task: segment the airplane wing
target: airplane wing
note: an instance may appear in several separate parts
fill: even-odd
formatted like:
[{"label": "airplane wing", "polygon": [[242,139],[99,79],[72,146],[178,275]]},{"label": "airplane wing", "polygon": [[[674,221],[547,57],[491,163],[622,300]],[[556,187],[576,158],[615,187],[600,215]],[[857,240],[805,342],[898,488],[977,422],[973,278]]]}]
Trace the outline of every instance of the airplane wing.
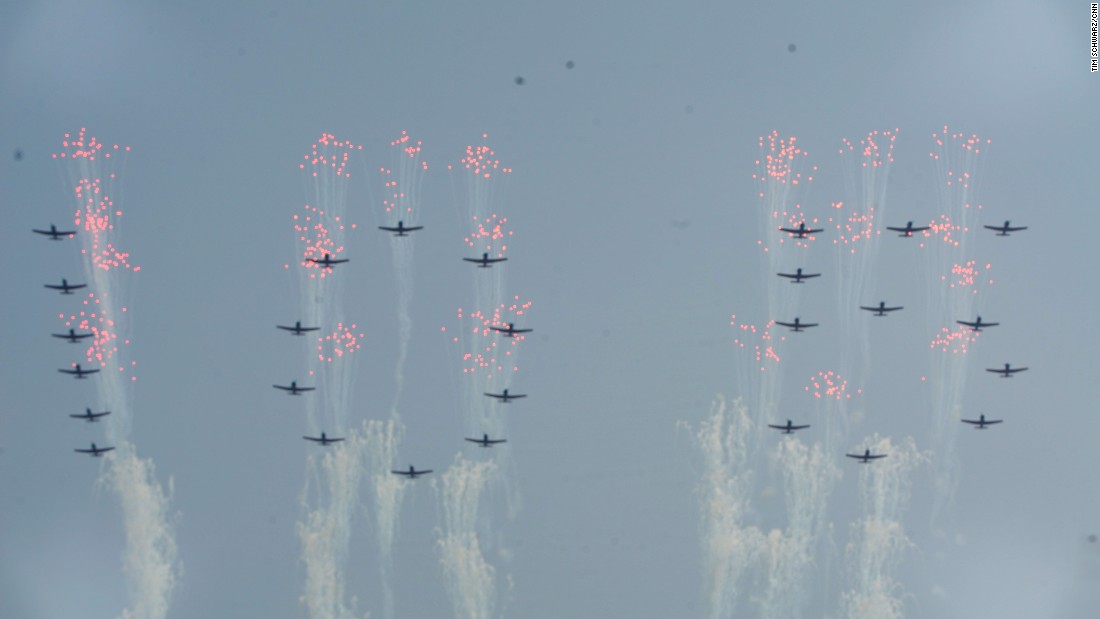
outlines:
[{"label": "airplane wing", "polygon": [[293,390],[289,387],[287,386],[275,385],[271,385],[275,388],[286,391],[290,391]]},{"label": "airplane wing", "polygon": [[391,473],[408,477],[413,477],[414,473],[413,473],[409,471],[391,470]]},{"label": "airplane wing", "polygon": [[799,275],[793,274],[777,273],[778,276],[793,279],[797,279]]},{"label": "airplane wing", "polygon": [[906,228],[896,227],[887,226],[886,229],[892,231],[905,233],[903,232],[909,232],[910,230]]},{"label": "airplane wing", "polygon": [[863,454],[855,455],[857,454],[845,454],[847,457],[861,460],[865,459]]},{"label": "airplane wing", "polygon": [[879,311],[879,308],[877,307],[860,306],[860,309],[870,311]]},{"label": "airplane wing", "polygon": [[331,438],[326,440],[329,443],[341,442],[345,440],[344,438],[337,438],[333,439]]},{"label": "airplane wing", "polygon": [[[786,327],[792,328],[796,327],[794,323],[789,323],[778,321],[776,321],[776,324]],[[802,326],[806,326],[804,325],[799,325]]]},{"label": "airplane wing", "polygon": [[819,326],[819,323],[800,323],[799,327],[803,328],[807,328]]},{"label": "airplane wing", "polygon": [[1003,420],[987,420],[985,425],[990,425],[1002,423]]},{"label": "airplane wing", "polygon": [[426,470],[414,471],[418,475],[428,474],[434,472],[430,469]]},{"label": "airplane wing", "polygon": [[1003,229],[1007,232],[1013,232],[1025,230],[1028,228],[1026,227],[1007,227]]},{"label": "airplane wing", "polygon": [[821,232],[824,230],[822,229],[806,229],[805,232],[807,234],[811,234]]},{"label": "airplane wing", "polygon": [[779,229],[780,231],[789,233],[793,234],[797,234],[801,232],[799,229],[795,229],[780,227]]},{"label": "airplane wing", "polygon": [[1011,370],[999,369],[991,369],[987,368],[986,371],[991,373],[1002,374],[1006,375],[1011,372],[1009,371]]},{"label": "airplane wing", "polygon": [[[967,326],[973,328],[977,326],[977,323],[973,322],[963,321],[959,320],[961,321],[956,321],[957,323],[958,324]],[[983,324],[983,326],[987,326],[985,325]]]},{"label": "airplane wing", "polygon": [[801,278],[806,279],[817,277],[821,275],[819,274],[803,274]]},{"label": "airplane wing", "polygon": [[302,392],[312,391],[316,389],[312,387],[299,387],[298,386],[297,391]]},{"label": "airplane wing", "polygon": [[311,441],[318,443],[322,443],[323,442],[321,438],[303,436],[303,439]]},{"label": "airplane wing", "polygon": [[806,424],[808,425],[796,425],[790,426],[791,431],[792,430],[796,430],[805,429],[810,427],[810,425]]},{"label": "airplane wing", "polygon": [[1019,368],[1012,368],[1006,371],[1009,373],[1015,373],[1025,371],[1029,369],[1026,367],[1023,367]]},{"label": "airplane wing", "polygon": [[882,311],[888,312],[897,311],[903,309],[903,306],[898,306],[896,307],[886,307],[882,308],[881,307]]},{"label": "airplane wing", "polygon": [[[378,226],[378,229],[389,232],[399,232],[402,230],[401,229],[394,227]],[[407,230],[409,229],[404,229]]]},{"label": "airplane wing", "polygon": [[484,395],[485,395],[492,398],[499,399],[504,399],[504,396],[501,394],[496,394],[485,392]]},{"label": "airplane wing", "polygon": [[975,425],[980,425],[983,423],[982,422],[978,420],[974,420],[962,419],[961,421],[968,424]]},{"label": "airplane wing", "polygon": [[62,373],[70,374],[70,375],[79,373],[75,370],[59,369],[58,371]]},{"label": "airplane wing", "polygon": [[864,456],[870,459],[878,459],[886,457],[887,454],[876,454],[878,455],[874,455]]},{"label": "airplane wing", "polygon": [[784,425],[776,425],[768,424],[768,427],[773,429],[782,430],[786,430],[788,426]]}]

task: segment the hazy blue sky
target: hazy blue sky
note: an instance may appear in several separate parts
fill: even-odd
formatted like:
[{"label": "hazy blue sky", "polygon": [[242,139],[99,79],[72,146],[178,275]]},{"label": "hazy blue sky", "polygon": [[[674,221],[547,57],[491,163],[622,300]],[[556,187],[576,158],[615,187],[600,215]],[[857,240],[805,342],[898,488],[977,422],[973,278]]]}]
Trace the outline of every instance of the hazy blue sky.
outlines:
[{"label": "hazy blue sky", "polygon": [[[1096,376],[1096,176],[1100,77],[1090,72],[1088,2],[690,2],[444,2],[251,3],[15,2],[0,5],[0,206],[3,210],[0,360],[0,614],[6,617],[117,616],[131,604],[121,563],[126,541],[118,498],[96,485],[101,464],[71,450],[102,439],[101,429],[66,417],[99,403],[94,379],[78,383],[55,372],[75,359],[75,347],[48,338],[74,303],[41,287],[62,277],[81,279],[78,245],[37,239],[30,228],[71,223],[74,203],[58,153],[62,134],[83,128],[104,141],[133,147],[120,174],[121,243],[142,270],[129,278],[131,355],[137,363],[131,440],[167,489],[181,573],[168,616],[305,617],[303,564],[296,528],[306,470],[302,402],[269,388],[303,373],[302,348],[272,327],[296,319],[301,291],[282,266],[296,257],[290,216],[302,209],[308,186],[297,164],[323,131],[362,145],[349,187],[348,215],[360,228],[348,236],[343,311],[366,335],[356,366],[350,423],[389,416],[398,324],[390,243],[382,233],[380,167],[402,129],[423,142],[424,190],[413,272],[412,325],[397,463],[445,471],[459,452],[476,461],[493,456],[462,444],[459,361],[441,330],[472,297],[461,179],[446,169],[485,134],[500,160],[513,169],[492,205],[512,223],[506,291],[533,302],[515,389],[532,395],[508,410],[508,477],[523,501],[514,519],[493,491],[480,504],[481,549],[496,572],[499,617],[705,617],[699,486],[704,469],[693,434],[718,396],[739,397],[731,313],[761,325],[768,317],[769,268],[759,249],[758,136],[795,135],[817,173],[801,206],[815,217],[846,196],[838,148],[875,130],[898,130],[887,196],[889,225],[937,216],[931,134],[945,127],[991,139],[976,173],[983,224],[1012,220],[1031,229],[1004,240],[972,231],[967,249],[996,279],[975,304],[986,319],[1002,322],[969,352],[962,411],[1007,419],[1001,428],[956,437],[959,489],[946,515],[929,524],[933,491],[927,467],[912,475],[912,501],[901,522],[914,545],[893,573],[905,592],[906,617],[1088,617],[1096,609],[1100,558],[1095,444],[1100,428],[1090,396]],[[868,303],[898,299],[909,311],[870,326],[870,373],[853,403],[847,451],[875,432],[935,453],[928,423],[926,289],[919,260],[893,236],[883,236]],[[419,480],[406,491],[393,555],[394,605],[398,617],[452,616],[437,546],[444,511],[428,481]],[[787,342],[777,420],[813,415],[805,377],[838,366],[848,342],[827,328],[838,323],[836,288],[807,284],[797,311],[823,328]],[[802,616],[839,616],[849,524],[860,515],[858,463],[836,462],[843,472],[827,504],[833,551],[819,550]],[[346,595],[358,597],[358,615],[385,616],[366,489],[347,550]],[[760,466],[747,523],[766,531],[786,526],[781,475]],[[981,371],[1007,360],[1032,370],[1008,382]],[[831,250],[814,250],[810,267],[836,271]],[[743,585],[765,588],[758,574]]]}]

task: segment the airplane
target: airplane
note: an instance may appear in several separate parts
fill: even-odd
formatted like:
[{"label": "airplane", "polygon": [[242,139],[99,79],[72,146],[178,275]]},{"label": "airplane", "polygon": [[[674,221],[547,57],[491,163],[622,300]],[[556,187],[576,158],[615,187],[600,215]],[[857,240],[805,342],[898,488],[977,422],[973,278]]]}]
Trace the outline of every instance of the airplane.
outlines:
[{"label": "airplane", "polygon": [[497,399],[504,403],[508,403],[511,400],[528,397],[526,394],[509,394],[509,391],[506,387],[501,394],[497,394],[485,392],[484,395]]},{"label": "airplane", "polygon": [[962,419],[961,421],[972,425],[979,430],[983,430],[987,428],[987,426],[1002,423],[1003,420],[986,420],[984,414],[981,414],[979,420],[974,420]]},{"label": "airplane", "polygon": [[1010,221],[1006,220],[1003,226],[993,226],[985,225],[984,228],[996,231],[997,232],[996,236],[1009,236],[1011,232],[1015,232],[1024,230],[1028,227],[1010,227]]},{"label": "airplane", "polygon": [[393,474],[402,475],[407,477],[411,479],[415,479],[419,476],[433,472],[430,469],[417,471],[411,464],[408,471],[394,470],[391,471]]},{"label": "airplane", "polygon": [[799,317],[796,317],[793,323],[789,323],[778,321],[776,321],[776,324],[791,328],[791,331],[800,332],[807,328],[818,326],[818,323],[801,323]]},{"label": "airplane", "polygon": [[980,332],[983,327],[989,327],[998,326],[999,323],[987,323],[983,322],[981,317],[979,314],[975,322],[959,321],[955,321],[959,324],[964,325],[970,327],[972,331]]},{"label": "airplane", "polygon": [[507,257],[495,258],[490,258],[487,252],[482,254],[482,258],[463,258],[463,260],[468,262],[477,263],[479,268],[490,268],[492,263],[507,261]]},{"label": "airplane", "polygon": [[294,326],[292,327],[277,325],[276,324],[277,328],[284,330],[293,332],[294,335],[301,336],[306,332],[315,331],[319,330],[319,327],[302,327],[300,321],[296,321]]},{"label": "airplane", "polygon": [[882,458],[886,457],[887,454],[872,455],[869,449],[865,449],[865,453],[861,455],[855,454],[844,454],[848,457],[856,459],[861,461],[861,463],[868,463],[870,460]]},{"label": "airplane", "polygon": [[299,387],[296,385],[296,381],[292,381],[290,386],[273,385],[273,387],[282,390],[287,391],[289,395],[299,395],[304,392],[312,391],[316,389],[312,387]]},{"label": "airplane", "polygon": [[792,425],[792,421],[788,418],[786,425],[776,425],[768,424],[769,428],[780,430],[785,434],[792,434],[795,430],[805,429],[810,427],[810,425]]},{"label": "airplane", "polygon": [[69,329],[69,334],[50,334],[54,337],[68,340],[71,343],[76,343],[82,339],[93,337],[94,333],[88,333],[76,334],[74,329]]},{"label": "airplane", "polygon": [[798,284],[803,283],[803,280],[820,276],[822,274],[803,274],[802,268],[797,268],[795,274],[777,273],[778,276],[788,278],[794,280],[790,283]]},{"label": "airplane", "polygon": [[531,332],[533,329],[514,329],[514,323],[508,323],[508,327],[506,328],[491,326],[490,329],[503,333],[507,337],[515,337],[515,335]]},{"label": "airplane", "polygon": [[92,369],[88,370],[82,369],[80,363],[75,364],[75,369],[59,369],[58,371],[62,373],[73,375],[78,379],[84,379],[87,375],[97,373],[101,370],[97,369]]},{"label": "airplane", "polygon": [[68,284],[67,280],[63,278],[61,285],[54,285],[48,284],[43,286],[47,288],[61,291],[61,294],[72,294],[72,290],[80,289],[86,287],[86,284],[82,284],[72,285]]},{"label": "airplane", "polygon": [[91,454],[94,457],[101,457],[105,453],[111,451],[115,449],[114,447],[110,447],[98,448],[94,442],[93,442],[90,449],[74,449],[74,452]]},{"label": "airplane", "polygon": [[390,232],[395,232],[394,236],[401,237],[409,236],[406,232],[411,232],[423,229],[423,226],[404,227],[403,221],[399,220],[397,227],[391,227],[379,226],[378,229]]},{"label": "airplane", "polygon": [[1028,367],[1011,368],[1009,363],[1005,363],[1004,369],[986,369],[987,372],[999,374],[1001,378],[1008,378],[1012,377],[1012,374],[1028,370]]},{"label": "airplane", "polygon": [[494,444],[505,443],[507,439],[489,439],[488,434],[483,434],[483,439],[465,438],[466,441],[476,443],[480,446],[484,448],[490,447]]},{"label": "airplane", "polygon": [[805,227],[805,223],[804,221],[799,224],[797,228],[786,228],[780,227],[778,230],[789,233],[796,238],[803,239],[807,238],[807,235],[823,231],[823,229],[814,229]]},{"label": "airplane", "polygon": [[891,231],[900,232],[899,237],[910,238],[914,232],[922,232],[930,229],[930,226],[917,227],[913,227],[913,222],[909,221],[905,227],[893,227],[887,226],[886,229]]},{"label": "airplane", "polygon": [[69,417],[77,419],[83,419],[89,422],[97,422],[99,417],[102,417],[110,414],[110,411],[106,411],[97,413],[93,413],[90,408],[86,408],[86,414],[70,414]]},{"label": "airplane", "polygon": [[349,262],[349,259],[332,259],[328,253],[325,253],[323,259],[320,260],[313,258],[308,259],[313,263],[321,265],[324,267],[331,268],[335,265]]},{"label": "airplane", "polygon": [[860,306],[860,309],[875,312],[874,316],[880,317],[886,315],[886,313],[903,309],[903,306],[893,307],[885,307],[885,302],[881,301],[879,306],[877,307]]},{"label": "airplane", "polygon": [[62,235],[71,237],[77,233],[74,231],[58,231],[55,225],[51,223],[49,231],[44,230],[32,229],[33,232],[51,237],[50,240],[57,241],[61,240]]},{"label": "airplane", "polygon": [[304,439],[318,443],[323,446],[327,446],[332,443],[340,442],[346,439],[342,438],[328,438],[325,432],[322,432],[320,438],[315,437],[303,436]]}]

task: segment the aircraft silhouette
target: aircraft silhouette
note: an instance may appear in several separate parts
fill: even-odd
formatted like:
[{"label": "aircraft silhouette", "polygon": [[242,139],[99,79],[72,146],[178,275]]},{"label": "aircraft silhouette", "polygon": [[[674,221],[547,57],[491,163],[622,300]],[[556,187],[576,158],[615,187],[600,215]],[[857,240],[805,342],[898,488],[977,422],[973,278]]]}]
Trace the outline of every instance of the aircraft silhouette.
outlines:
[{"label": "aircraft silhouette", "polygon": [[403,221],[399,220],[397,227],[391,227],[379,226],[378,229],[395,233],[394,236],[399,237],[403,237],[410,236],[406,233],[423,229],[423,226],[404,227]]},{"label": "aircraft silhouette", "polygon": [[819,277],[821,273],[813,274],[803,274],[803,268],[797,268],[795,274],[777,273],[778,276],[791,279],[793,284],[798,284],[803,283],[803,280],[811,278]]},{"label": "aircraft silhouette", "polygon": [[91,454],[94,457],[101,457],[105,453],[111,451],[115,449],[114,447],[110,447],[98,448],[94,442],[93,442],[90,449],[74,449],[74,452]]},{"label": "aircraft silhouette", "polygon": [[913,227],[913,221],[908,221],[905,227],[894,227],[886,226],[887,230],[902,233],[897,236],[907,238],[911,237],[914,232],[922,232],[930,229],[930,226],[917,227]]},{"label": "aircraft silhouette", "polygon": [[61,237],[65,236],[70,237],[76,234],[76,231],[58,231],[55,225],[51,223],[49,231],[45,230],[32,229],[33,232],[43,235],[49,236],[50,240],[57,241],[62,240]]},{"label": "aircraft silhouette", "polygon": [[399,475],[405,476],[411,479],[415,479],[419,476],[431,473],[432,469],[416,471],[412,465],[410,465],[408,471],[398,470],[392,470],[391,473]]},{"label": "aircraft silhouette", "polygon": [[332,259],[328,253],[325,253],[322,259],[320,260],[312,258],[308,259],[313,263],[321,265],[324,267],[331,268],[338,264],[347,263],[350,259]]},{"label": "aircraft silhouette", "polygon": [[307,332],[319,330],[319,327],[302,327],[300,321],[296,321],[293,327],[278,325],[275,326],[279,329],[289,331],[295,335],[300,336]]},{"label": "aircraft silhouette", "polygon": [[490,329],[502,333],[506,337],[514,337],[518,334],[528,333],[534,330],[532,329],[514,329],[514,323],[508,323],[508,327],[506,328],[491,326]]},{"label": "aircraft silhouette", "polygon": [[970,327],[972,331],[980,332],[983,327],[989,327],[998,326],[1000,323],[989,323],[983,322],[980,314],[974,322],[962,321],[956,321],[958,324]]},{"label": "aircraft silhouette", "polygon": [[485,392],[484,395],[497,399],[504,403],[508,403],[511,400],[528,397],[526,394],[510,394],[508,389],[506,387],[501,394],[497,394]]},{"label": "aircraft silhouette", "polygon": [[1006,220],[1003,226],[993,226],[985,225],[984,228],[995,231],[997,232],[996,236],[1010,236],[1010,234],[1008,233],[1022,231],[1027,229],[1027,227],[1010,227],[1010,221]]},{"label": "aircraft silhouette", "polygon": [[792,425],[792,421],[788,418],[786,425],[776,425],[768,424],[769,428],[780,430],[785,434],[791,434],[795,431],[812,427],[809,425]]},{"label": "aircraft silhouette", "polygon": [[[476,443],[480,446],[484,448],[490,447],[494,444],[506,443],[506,439],[489,439],[488,434],[484,434],[482,439],[469,438],[465,438],[466,441]],[[398,474],[404,474],[403,472]]]},{"label": "aircraft silhouette", "polygon": [[807,235],[822,232],[824,229],[814,229],[805,227],[805,223],[804,221],[799,224],[797,228],[787,228],[779,227],[780,231],[787,232],[796,238],[803,239],[807,238]]},{"label": "aircraft silhouette", "polygon": [[93,413],[90,408],[86,408],[85,414],[70,414],[69,417],[77,419],[83,419],[88,422],[98,422],[98,418],[111,414],[110,411],[106,411],[97,413]]},{"label": "aircraft silhouette", "polygon": [[986,369],[987,372],[999,374],[1001,378],[1011,378],[1013,374],[1028,370],[1028,367],[1012,368],[1009,363],[1006,362],[1003,369]]},{"label": "aircraft silhouette", "polygon": [[507,257],[494,258],[490,258],[487,252],[482,254],[482,258],[463,258],[463,260],[468,262],[477,263],[479,268],[490,268],[493,263],[507,261]]},{"label": "aircraft silhouette", "polygon": [[328,438],[325,432],[322,432],[319,438],[315,437],[303,436],[304,439],[317,443],[323,446],[327,446],[330,444],[346,440],[343,438]]},{"label": "aircraft silhouette", "polygon": [[874,312],[874,316],[880,317],[885,316],[887,312],[891,312],[903,309],[903,306],[893,307],[886,307],[884,301],[881,301],[878,307],[860,306],[860,309]]},{"label": "aircraft silhouette", "polygon": [[774,321],[779,325],[790,328],[793,331],[800,332],[807,328],[818,326],[818,323],[801,323],[799,317],[796,317],[793,323],[782,322],[780,321]]},{"label": "aircraft silhouette", "polygon": [[43,286],[49,289],[58,290],[63,294],[72,294],[72,290],[82,289],[86,287],[86,284],[80,284],[72,285],[68,284],[67,280],[63,278],[61,285],[55,285],[47,284]]},{"label": "aircraft silhouette", "polygon": [[303,392],[314,391],[315,387],[299,387],[296,385],[296,381],[292,381],[290,386],[274,385],[272,387],[288,392],[288,395],[299,395]]},{"label": "aircraft silhouette", "polygon": [[979,420],[974,420],[962,419],[961,422],[973,425],[978,430],[982,430],[987,429],[988,426],[1001,423],[1004,420],[986,420],[984,414],[981,414]]},{"label": "aircraft silhouette", "polygon": [[68,334],[50,334],[54,337],[68,340],[71,343],[76,343],[80,340],[94,336],[94,333],[86,333],[76,334],[74,329],[70,328]]},{"label": "aircraft silhouette", "polygon": [[872,460],[886,457],[886,454],[872,455],[869,449],[865,449],[865,453],[861,455],[855,454],[845,454],[847,457],[856,459],[861,461],[861,463],[867,463]]},{"label": "aircraft silhouette", "polygon": [[66,374],[73,375],[78,379],[84,379],[87,375],[97,373],[101,370],[97,369],[92,369],[88,370],[82,369],[80,364],[76,363],[74,369],[59,369],[58,371]]}]

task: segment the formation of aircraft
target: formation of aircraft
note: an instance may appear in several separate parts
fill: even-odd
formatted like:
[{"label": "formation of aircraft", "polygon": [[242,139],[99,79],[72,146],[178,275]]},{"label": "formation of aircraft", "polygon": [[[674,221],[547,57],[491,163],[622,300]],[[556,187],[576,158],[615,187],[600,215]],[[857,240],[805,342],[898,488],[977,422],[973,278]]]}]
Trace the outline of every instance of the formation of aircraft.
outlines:
[{"label": "formation of aircraft", "polygon": [[62,373],[72,375],[79,379],[84,379],[88,375],[98,373],[100,369],[87,369],[89,370],[82,369],[81,364],[77,363],[73,369],[59,369],[58,371]]},{"label": "formation of aircraft", "polygon": [[481,258],[462,258],[465,261],[477,264],[479,268],[490,268],[493,263],[497,263],[507,261],[507,257],[490,258],[487,252],[483,253]]},{"label": "formation of aircraft", "polygon": [[796,238],[803,239],[807,238],[807,235],[822,232],[824,229],[818,229],[806,228],[804,221],[799,224],[797,228],[787,228],[779,227],[780,231],[789,233]]},{"label": "formation of aircraft", "polygon": [[393,227],[379,226],[378,229],[394,233],[394,236],[401,237],[409,236],[407,233],[423,229],[423,226],[404,227],[403,221],[399,220],[397,227]]},{"label": "formation of aircraft", "polygon": [[1010,227],[1010,220],[1006,220],[1003,226],[995,226],[985,225],[984,228],[997,232],[996,236],[1009,236],[1011,232],[1016,232],[1026,230],[1028,227]]},{"label": "formation of aircraft", "polygon": [[986,429],[988,426],[1001,423],[1004,420],[987,420],[983,413],[978,420],[974,420],[962,419],[961,422],[973,425],[975,429],[982,430]]},{"label": "formation of aircraft", "polygon": [[903,309],[903,306],[891,307],[885,307],[885,301],[881,301],[878,307],[868,306],[860,306],[860,309],[868,311],[874,312],[874,316],[880,317],[886,315],[886,313],[896,311]]},{"label": "formation of aircraft", "polygon": [[105,453],[109,452],[115,449],[115,447],[111,446],[100,448],[93,442],[91,445],[90,449],[74,449],[75,452],[89,454],[95,457],[101,457]]},{"label": "formation of aircraft", "polygon": [[76,334],[74,329],[70,328],[68,334],[50,334],[55,338],[65,339],[72,343],[76,343],[80,340],[95,336],[93,332]]},{"label": "formation of aircraft", "polygon": [[512,400],[517,399],[526,398],[527,394],[510,394],[508,389],[506,388],[499,394],[485,392],[484,395],[493,398],[497,399],[504,403],[507,403]]},{"label": "formation of aircraft", "polygon": [[793,323],[791,323],[776,321],[776,324],[786,327],[788,327],[795,332],[801,332],[805,329],[818,326],[818,323],[801,323],[799,317],[796,317]]},{"label": "formation of aircraft", "polygon": [[88,422],[98,422],[98,418],[110,415],[110,411],[106,411],[95,413],[92,412],[90,408],[86,408],[85,414],[70,414],[69,417],[77,419],[82,419]]},{"label": "formation of aircraft", "polygon": [[415,479],[419,476],[434,472],[430,469],[422,470],[417,470],[410,464],[408,471],[400,470],[392,470],[391,473],[398,475],[405,476],[411,479]]},{"label": "formation of aircraft", "polygon": [[768,424],[769,428],[780,430],[785,434],[791,434],[795,431],[812,427],[809,425],[792,425],[792,421],[788,419],[786,425],[778,425]]},{"label": "formation of aircraft", "polygon": [[481,447],[486,448],[490,447],[495,444],[505,443],[507,439],[490,439],[487,434],[483,434],[483,439],[465,438],[466,441],[476,443]]},{"label": "formation of aircraft", "polygon": [[1028,371],[1027,367],[1012,368],[1009,363],[1005,363],[1003,369],[989,368],[986,369],[987,372],[999,374],[1001,378],[1010,378],[1014,374],[1019,372]]},{"label": "formation of aircraft", "polygon": [[506,337],[514,337],[518,334],[522,334],[532,332],[533,329],[514,329],[514,323],[509,323],[507,328],[491,326],[490,329],[501,333]]},{"label": "formation of aircraft", "polygon": [[983,328],[996,326],[1000,323],[994,323],[982,322],[982,316],[978,315],[976,321],[972,322],[958,320],[957,323],[958,324],[970,327],[970,331],[980,332]]},{"label": "formation of aircraft", "polygon": [[859,460],[862,463],[867,463],[875,459],[885,458],[887,454],[879,454],[875,455],[871,454],[870,449],[865,449],[864,454],[845,454],[847,457]]},{"label": "formation of aircraft", "polygon": [[33,232],[43,235],[49,236],[50,240],[57,241],[62,240],[62,237],[71,237],[75,235],[77,231],[59,231],[54,224],[51,224],[49,230],[44,230],[32,229]]},{"label": "formation of aircraft", "polygon": [[914,227],[912,221],[908,221],[905,227],[894,227],[886,226],[887,230],[899,232],[899,237],[910,238],[914,232],[922,232],[930,229],[930,226]]},{"label": "formation of aircraft", "polygon": [[60,291],[61,294],[71,295],[73,290],[81,289],[86,287],[86,284],[70,284],[63,277],[61,285],[46,284],[44,287],[50,289]]},{"label": "formation of aircraft", "polygon": [[303,439],[317,443],[323,446],[327,446],[330,444],[340,442],[346,440],[343,438],[328,438],[325,432],[322,432],[320,437],[303,436]]},{"label": "formation of aircraft", "polygon": [[314,391],[316,387],[299,387],[296,385],[296,381],[292,381],[289,386],[277,385],[273,385],[274,388],[286,391],[290,395],[299,395],[304,392]]},{"label": "formation of aircraft", "polygon": [[294,327],[279,325],[275,325],[279,329],[289,331],[295,335],[300,336],[307,332],[317,331],[321,327],[302,327],[300,321],[296,321]]},{"label": "formation of aircraft", "polygon": [[321,260],[310,258],[309,261],[313,263],[318,264],[324,267],[331,268],[338,264],[348,263],[350,259],[334,259],[326,252]]},{"label": "formation of aircraft", "polygon": [[778,276],[791,279],[793,284],[798,284],[803,283],[803,280],[818,277],[822,274],[818,273],[810,274],[804,274],[802,268],[797,268],[795,274],[777,273]]}]

